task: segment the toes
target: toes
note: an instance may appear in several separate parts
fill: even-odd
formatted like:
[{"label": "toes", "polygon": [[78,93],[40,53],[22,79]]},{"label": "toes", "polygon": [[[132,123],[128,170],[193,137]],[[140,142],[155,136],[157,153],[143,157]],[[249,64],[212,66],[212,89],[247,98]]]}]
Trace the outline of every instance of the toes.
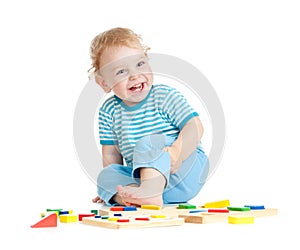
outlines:
[{"label": "toes", "polygon": [[99,196],[95,197],[97,198],[92,199],[92,202],[96,203],[100,200],[101,200]]}]

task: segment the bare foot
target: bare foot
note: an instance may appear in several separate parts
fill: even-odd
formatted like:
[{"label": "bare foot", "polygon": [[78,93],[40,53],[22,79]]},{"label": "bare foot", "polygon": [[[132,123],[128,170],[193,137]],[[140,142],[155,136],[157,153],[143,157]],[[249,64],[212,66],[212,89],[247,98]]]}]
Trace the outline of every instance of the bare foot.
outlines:
[{"label": "bare foot", "polygon": [[162,192],[154,192],[149,189],[149,188],[142,185],[137,187],[129,186],[124,186],[118,185],[117,188],[118,193],[122,198],[122,199],[125,204],[138,205],[147,205],[145,204],[156,205],[162,207],[163,205]]}]

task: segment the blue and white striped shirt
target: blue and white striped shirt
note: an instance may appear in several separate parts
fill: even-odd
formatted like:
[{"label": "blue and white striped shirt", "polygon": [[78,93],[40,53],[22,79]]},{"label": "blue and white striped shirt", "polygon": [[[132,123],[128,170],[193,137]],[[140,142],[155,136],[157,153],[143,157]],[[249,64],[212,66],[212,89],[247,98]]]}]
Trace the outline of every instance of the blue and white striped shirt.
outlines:
[{"label": "blue and white striped shirt", "polygon": [[184,96],[176,89],[166,85],[153,85],[147,97],[141,102],[134,106],[127,106],[121,99],[116,96],[112,96],[106,100],[100,109],[99,114],[99,127],[100,145],[117,145],[127,165],[132,165],[133,152],[136,142],[143,137],[152,134],[164,134],[172,137],[177,138],[180,131],[186,123],[188,121],[192,118],[199,115],[188,103]]}]

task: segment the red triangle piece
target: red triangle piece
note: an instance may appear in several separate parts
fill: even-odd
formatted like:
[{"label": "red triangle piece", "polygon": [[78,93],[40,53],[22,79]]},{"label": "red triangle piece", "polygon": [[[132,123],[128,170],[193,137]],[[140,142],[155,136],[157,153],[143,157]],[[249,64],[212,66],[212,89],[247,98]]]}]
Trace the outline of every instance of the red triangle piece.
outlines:
[{"label": "red triangle piece", "polygon": [[57,227],[57,215],[56,213],[52,213],[52,214],[46,216],[41,219],[40,221],[33,225],[31,225],[31,228],[35,228],[48,227]]}]

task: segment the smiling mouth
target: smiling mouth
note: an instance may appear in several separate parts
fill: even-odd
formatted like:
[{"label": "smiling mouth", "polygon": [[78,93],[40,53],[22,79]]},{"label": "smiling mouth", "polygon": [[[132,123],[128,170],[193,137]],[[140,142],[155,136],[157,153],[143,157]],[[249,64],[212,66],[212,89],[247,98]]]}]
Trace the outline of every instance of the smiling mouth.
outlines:
[{"label": "smiling mouth", "polygon": [[130,91],[135,92],[141,92],[144,88],[145,83],[143,82],[141,83],[139,83],[129,88]]}]

